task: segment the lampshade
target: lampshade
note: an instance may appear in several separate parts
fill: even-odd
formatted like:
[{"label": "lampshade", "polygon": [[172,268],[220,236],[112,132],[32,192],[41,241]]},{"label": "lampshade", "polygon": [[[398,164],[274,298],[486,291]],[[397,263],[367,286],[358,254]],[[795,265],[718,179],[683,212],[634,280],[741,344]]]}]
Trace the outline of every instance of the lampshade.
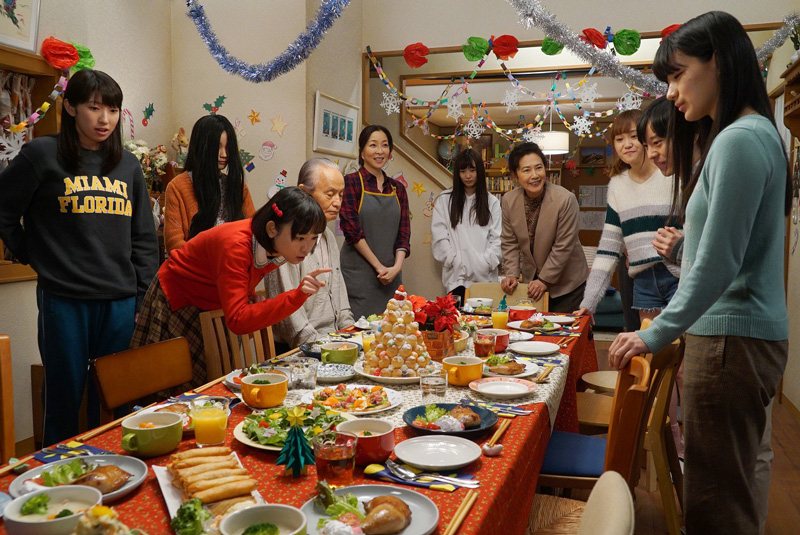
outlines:
[{"label": "lampshade", "polygon": [[568,132],[558,131],[545,131],[543,134],[543,138],[538,144],[544,154],[546,155],[565,154],[569,152],[569,136]]}]

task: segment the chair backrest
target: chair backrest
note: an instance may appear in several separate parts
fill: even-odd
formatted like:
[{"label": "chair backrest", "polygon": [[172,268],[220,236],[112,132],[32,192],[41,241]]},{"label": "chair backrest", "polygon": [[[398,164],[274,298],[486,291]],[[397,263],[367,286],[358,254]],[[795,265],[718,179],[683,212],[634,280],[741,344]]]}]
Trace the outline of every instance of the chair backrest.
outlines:
[{"label": "chair backrest", "polygon": [[0,390],[2,391],[0,395],[0,432],[3,436],[0,440],[0,464],[6,464],[10,458],[15,457],[15,434],[12,368],[10,338],[6,335],[0,335]]},{"label": "chair backrest", "polygon": [[646,405],[650,380],[650,365],[644,357],[635,356],[619,374],[612,404],[612,411],[608,434],[604,466],[604,471],[612,470],[621,474],[629,484],[632,493],[638,478],[638,449],[646,428],[645,415],[649,410]]},{"label": "chair backrest", "polygon": [[90,366],[98,391],[103,410],[103,420],[111,420],[111,410],[146,396],[191,382],[193,376],[191,356],[188,341],[183,336],[105,356],[92,360]]},{"label": "chair backrest", "polygon": [[635,511],[632,495],[625,480],[619,473],[612,471],[606,471],[598,480],[590,494],[582,515],[577,535],[630,535],[634,534],[635,518]]},{"label": "chair backrest", "polygon": [[207,376],[208,380],[213,380],[234,370],[239,369],[274,358],[276,354],[273,334],[271,326],[245,335],[237,335],[227,328],[223,310],[201,312],[200,316],[206,362]]},{"label": "chair backrest", "polygon": [[[493,298],[495,306],[500,302],[503,296],[507,297],[506,301],[510,305],[514,305],[517,299],[527,299],[527,284],[519,283],[511,295],[506,295],[499,282],[474,282],[465,292],[465,298],[476,297]],[[549,311],[549,293],[545,292],[542,298],[534,303],[538,311],[543,312]]]}]

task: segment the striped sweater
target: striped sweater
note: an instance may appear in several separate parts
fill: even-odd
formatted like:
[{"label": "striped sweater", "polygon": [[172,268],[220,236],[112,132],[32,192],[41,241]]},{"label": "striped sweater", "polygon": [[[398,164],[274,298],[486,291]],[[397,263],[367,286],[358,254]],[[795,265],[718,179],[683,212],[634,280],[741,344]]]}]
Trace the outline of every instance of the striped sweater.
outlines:
[{"label": "striped sweater", "polygon": [[629,262],[629,275],[633,277],[660,262],[664,262],[669,271],[676,277],[680,277],[680,269],[678,265],[667,262],[657,252],[651,243],[659,229],[665,225],[669,216],[672,197],[672,177],[666,177],[657,169],[643,184],[632,181],[627,170],[610,179],[608,190],[606,217],[596,257],[593,263],[581,305],[594,313],[608,286],[624,249],[626,248]]}]

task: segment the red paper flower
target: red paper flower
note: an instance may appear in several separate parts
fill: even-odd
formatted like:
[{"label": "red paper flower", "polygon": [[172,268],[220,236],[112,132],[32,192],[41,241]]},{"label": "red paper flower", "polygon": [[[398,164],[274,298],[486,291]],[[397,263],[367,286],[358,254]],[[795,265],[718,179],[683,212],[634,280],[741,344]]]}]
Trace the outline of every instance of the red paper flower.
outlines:
[{"label": "red paper flower", "polygon": [[42,55],[48,63],[56,69],[63,70],[70,68],[78,62],[80,58],[77,50],[72,44],[66,43],[51,36],[43,41],[42,46]]},{"label": "red paper flower", "polygon": [[662,39],[661,41],[669,35],[678,29],[682,25],[678,24],[673,24],[661,30]]},{"label": "red paper flower", "polygon": [[593,28],[587,28],[583,30],[583,34],[579,36],[581,40],[589,44],[591,44],[600,49],[605,49],[607,41],[605,35]]},{"label": "red paper flower", "polygon": [[502,35],[492,40],[493,47],[493,51],[499,60],[507,60],[514,57],[518,51],[518,39],[511,35]]},{"label": "red paper flower", "polygon": [[419,42],[417,43],[411,44],[405,47],[403,56],[407,64],[412,68],[418,68],[427,63],[427,56],[430,50],[423,43]]}]

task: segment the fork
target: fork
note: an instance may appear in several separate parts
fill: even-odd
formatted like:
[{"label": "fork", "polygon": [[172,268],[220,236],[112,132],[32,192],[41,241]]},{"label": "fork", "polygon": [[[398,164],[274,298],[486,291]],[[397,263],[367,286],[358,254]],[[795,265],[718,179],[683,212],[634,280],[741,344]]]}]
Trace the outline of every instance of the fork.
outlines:
[{"label": "fork", "polygon": [[456,485],[468,488],[479,488],[480,482],[476,479],[471,480],[447,477],[437,474],[422,472],[416,473],[398,464],[390,459],[386,460],[386,466],[392,474],[401,479],[408,481],[417,481],[421,479],[431,479],[442,482]]}]

